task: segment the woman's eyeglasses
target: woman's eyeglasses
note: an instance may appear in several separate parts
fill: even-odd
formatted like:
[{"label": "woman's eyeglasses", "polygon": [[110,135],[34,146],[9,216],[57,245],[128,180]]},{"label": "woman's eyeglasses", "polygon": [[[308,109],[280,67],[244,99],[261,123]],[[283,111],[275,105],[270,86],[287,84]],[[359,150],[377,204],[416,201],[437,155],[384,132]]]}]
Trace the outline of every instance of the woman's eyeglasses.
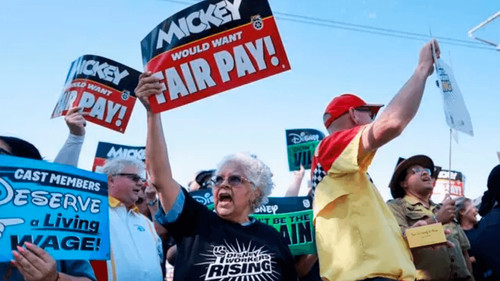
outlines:
[{"label": "woman's eyeglasses", "polygon": [[131,180],[135,182],[146,182],[146,179],[136,174],[130,173],[118,173],[113,175],[114,176],[123,176],[127,177]]},{"label": "woman's eyeglasses", "polygon": [[253,184],[253,182],[252,182],[246,178],[238,175],[232,175],[224,179],[222,176],[217,176],[212,178],[211,181],[212,186],[217,187],[221,186],[226,179],[229,186],[234,187],[243,183],[244,182],[248,182]]}]

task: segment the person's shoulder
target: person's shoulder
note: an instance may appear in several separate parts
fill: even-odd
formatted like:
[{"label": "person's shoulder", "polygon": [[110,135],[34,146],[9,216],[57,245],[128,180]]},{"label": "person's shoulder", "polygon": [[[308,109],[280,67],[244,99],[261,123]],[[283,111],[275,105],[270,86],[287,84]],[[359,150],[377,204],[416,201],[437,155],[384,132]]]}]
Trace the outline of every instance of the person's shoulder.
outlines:
[{"label": "person's shoulder", "polygon": [[477,228],[480,230],[491,228],[499,229],[500,227],[500,222],[499,224],[500,218],[500,207],[496,207],[489,211],[479,222]]},{"label": "person's shoulder", "polygon": [[185,195],[185,202],[183,211],[188,209],[190,214],[198,217],[200,222],[201,221],[208,223],[208,224],[224,222],[224,219],[220,218],[213,209],[208,209],[210,207],[196,200],[186,189],[182,189]]},{"label": "person's shoulder", "polygon": [[336,154],[340,154],[347,146],[356,136],[362,127],[363,126],[358,126],[351,128],[333,132],[324,138],[317,147],[317,152],[316,150],[315,155],[324,155],[324,153],[330,154],[332,153]]},{"label": "person's shoulder", "polygon": [[190,206],[187,208],[196,208],[200,210],[202,212],[211,212],[205,205],[201,203],[193,197],[193,196],[187,189],[183,188],[181,188],[181,192],[183,192],[185,197],[185,205],[186,205]]},{"label": "person's shoulder", "polygon": [[154,228],[154,224],[152,220],[143,214],[138,211],[134,212],[140,219],[150,226],[153,226]]},{"label": "person's shoulder", "polygon": [[330,140],[328,141],[343,139],[349,138],[353,138],[361,129],[362,131],[365,126],[357,126],[355,127],[354,127],[337,131],[333,132],[324,138],[324,140]]},{"label": "person's shoulder", "polygon": [[405,200],[402,198],[395,198],[387,201],[386,204],[392,211],[394,213],[403,213],[407,212],[405,210],[409,208],[411,208],[409,203]]},{"label": "person's shoulder", "polygon": [[261,222],[257,221],[253,223],[248,227],[252,227],[256,230],[255,233],[256,235],[265,240],[267,245],[273,245],[280,249],[280,252],[285,252],[289,253],[289,250],[287,242],[280,232],[273,227]]},{"label": "person's shoulder", "polygon": [[269,225],[262,222],[258,220],[256,220],[251,224],[248,226],[255,227],[261,229],[267,229],[274,230],[277,234],[277,230]]},{"label": "person's shoulder", "polygon": [[401,206],[405,205],[405,200],[402,198],[393,198],[395,199],[391,199],[386,202],[388,204],[386,205],[393,206]]}]

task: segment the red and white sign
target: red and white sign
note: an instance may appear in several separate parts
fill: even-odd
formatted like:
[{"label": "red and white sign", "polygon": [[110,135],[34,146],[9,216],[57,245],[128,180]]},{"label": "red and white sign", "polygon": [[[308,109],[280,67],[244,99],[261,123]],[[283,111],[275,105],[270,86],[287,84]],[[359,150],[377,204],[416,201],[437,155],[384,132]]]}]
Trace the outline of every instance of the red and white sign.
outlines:
[{"label": "red and white sign", "polygon": [[51,118],[53,118],[65,115],[70,108],[75,106],[82,107],[83,112],[89,112],[85,117],[86,120],[122,133],[124,133],[132,112],[136,99],[133,91],[137,85],[140,72],[108,59],[101,57],[89,55],[85,55],[72,63],[63,92],[52,114]]},{"label": "red and white sign", "polygon": [[141,42],[143,54],[143,60],[146,70],[153,72],[163,85],[162,93],[150,98],[150,102],[153,112],[160,112],[181,106],[257,80],[291,69],[273,16],[267,0],[242,0],[233,1],[233,5],[221,6],[219,2],[229,2],[212,0],[198,3],[178,13],[161,23]]},{"label": "red and white sign", "polygon": [[463,197],[464,195],[464,189],[465,179],[464,175],[460,172],[456,171],[441,170],[436,181],[432,197],[433,201],[440,202],[444,199],[445,195],[449,193],[452,198]]}]

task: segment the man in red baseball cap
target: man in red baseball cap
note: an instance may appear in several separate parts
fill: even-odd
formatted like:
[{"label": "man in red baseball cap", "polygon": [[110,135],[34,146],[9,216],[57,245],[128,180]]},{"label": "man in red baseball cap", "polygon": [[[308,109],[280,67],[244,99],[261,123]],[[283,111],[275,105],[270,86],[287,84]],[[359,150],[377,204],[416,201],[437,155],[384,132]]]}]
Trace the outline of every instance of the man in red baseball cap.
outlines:
[{"label": "man in red baseball cap", "polygon": [[433,62],[432,47],[439,58],[440,50],[436,41],[432,40],[423,46],[420,52],[418,64],[415,72],[387,106],[378,119],[374,119],[382,105],[378,104],[368,104],[360,98],[352,94],[344,94],[334,98],[326,108],[323,119],[329,134],[318,146],[313,159],[311,171],[314,194],[314,222],[316,229],[316,240],[320,265],[320,276],[326,280],[415,280],[415,270],[412,259],[411,253],[402,235],[397,221],[368,176],[367,171],[377,149],[399,135],[416,114],[422,98],[426,81],[433,71]]},{"label": "man in red baseball cap", "polygon": [[327,130],[331,123],[351,110],[355,110],[359,111],[368,112],[372,121],[377,114],[379,110],[383,105],[381,104],[367,104],[364,100],[353,94],[347,93],[336,97],[329,103],[325,111],[324,118],[324,123]]}]

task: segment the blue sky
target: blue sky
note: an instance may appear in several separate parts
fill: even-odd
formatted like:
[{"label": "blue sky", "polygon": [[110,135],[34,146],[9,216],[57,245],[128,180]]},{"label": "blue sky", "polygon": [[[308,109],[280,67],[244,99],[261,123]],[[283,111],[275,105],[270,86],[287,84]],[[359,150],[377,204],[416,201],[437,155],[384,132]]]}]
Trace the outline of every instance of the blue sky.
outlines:
[{"label": "blue sky", "polygon": [[[284,14],[308,16],[329,20],[428,35],[430,28],[435,37],[445,37],[476,42],[467,37],[467,31],[498,11],[500,5],[495,1],[347,1],[306,1],[270,0],[292,69],[287,72],[163,113],[164,127],[175,178],[185,185],[195,171],[214,167],[223,156],[235,152],[246,151],[256,154],[270,166],[275,176],[276,189],[273,195],[282,196],[292,177],[286,164],[285,129],[300,128],[315,128],[326,132],[322,124],[322,114],[327,104],[334,96],[346,92],[356,93],[369,102],[387,104],[411,75],[416,65],[419,51],[425,41],[391,37],[300,22]],[[27,0],[2,2],[0,13],[0,51],[2,96],[0,105],[0,134],[17,136],[33,142],[48,160],[52,160],[66,139],[67,131],[62,118],[49,119],[60,94],[71,62],[83,54],[95,54],[115,60],[142,71],[140,42],[156,25],[174,13],[187,7],[192,1],[62,1],[41,1]],[[499,163],[496,152],[500,150],[499,110],[500,52],[443,43],[441,45],[443,59],[451,65],[472,119],[475,137],[459,134],[459,142],[452,145],[452,169],[462,171],[466,177],[466,196],[476,198],[484,191],[488,174],[492,167]],[[419,112],[401,136],[379,150],[369,171],[384,198],[391,198],[387,186],[398,156],[407,157],[416,154],[427,154],[439,165],[447,167],[449,154],[449,130],[445,122],[441,97],[433,76],[429,79]],[[137,103],[125,135],[89,123],[79,166],[85,169],[91,168],[98,141],[144,146],[146,133],[145,110]],[[500,18],[475,34],[500,44]]]}]

